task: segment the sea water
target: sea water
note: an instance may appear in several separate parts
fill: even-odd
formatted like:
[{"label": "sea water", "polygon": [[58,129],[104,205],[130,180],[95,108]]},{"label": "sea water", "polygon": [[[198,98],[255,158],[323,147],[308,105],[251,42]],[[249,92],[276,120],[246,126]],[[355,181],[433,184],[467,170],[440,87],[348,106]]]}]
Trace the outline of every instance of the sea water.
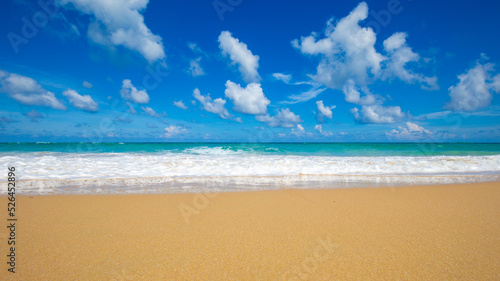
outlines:
[{"label": "sea water", "polygon": [[[341,187],[416,184],[455,183],[500,180],[500,144],[480,143],[2,143],[0,147],[0,165],[6,169],[11,166],[17,168],[18,192],[38,194],[51,193],[102,193],[187,192],[198,192],[287,188],[293,187],[298,188]],[[0,179],[0,192],[6,193],[6,176]]]}]

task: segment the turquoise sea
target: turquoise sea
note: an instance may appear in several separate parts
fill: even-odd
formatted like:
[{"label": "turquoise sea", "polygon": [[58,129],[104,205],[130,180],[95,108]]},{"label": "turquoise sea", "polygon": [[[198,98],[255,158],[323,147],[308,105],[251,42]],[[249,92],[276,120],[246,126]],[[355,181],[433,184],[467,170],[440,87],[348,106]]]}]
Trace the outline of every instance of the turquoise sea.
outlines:
[{"label": "turquoise sea", "polygon": [[238,153],[243,154],[319,156],[467,156],[496,155],[500,154],[500,143],[0,143],[0,153],[52,152],[71,153],[175,153],[201,154]]},{"label": "turquoise sea", "polygon": [[[25,192],[44,193],[50,192],[95,193],[124,191],[141,193],[147,191],[162,192],[193,192],[287,188],[336,187],[346,187],[377,184],[382,185],[451,183],[487,181],[500,181],[500,144],[496,143],[1,143],[0,148],[0,166],[5,168],[15,166],[19,180],[23,183]],[[6,177],[0,180],[0,193],[6,190]]]}]

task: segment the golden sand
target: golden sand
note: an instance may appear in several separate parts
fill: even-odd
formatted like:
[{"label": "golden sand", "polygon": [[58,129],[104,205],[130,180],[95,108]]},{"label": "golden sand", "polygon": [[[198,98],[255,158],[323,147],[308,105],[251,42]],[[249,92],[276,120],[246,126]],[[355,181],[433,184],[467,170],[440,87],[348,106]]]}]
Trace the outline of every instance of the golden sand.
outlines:
[{"label": "golden sand", "polygon": [[[326,280],[500,280],[500,183],[482,183],[478,184],[355,189],[289,190],[213,194],[110,195],[17,196],[16,274],[7,273],[7,229],[5,225],[0,232],[1,279],[26,280]],[[0,219],[7,226],[7,197],[0,197]]]}]

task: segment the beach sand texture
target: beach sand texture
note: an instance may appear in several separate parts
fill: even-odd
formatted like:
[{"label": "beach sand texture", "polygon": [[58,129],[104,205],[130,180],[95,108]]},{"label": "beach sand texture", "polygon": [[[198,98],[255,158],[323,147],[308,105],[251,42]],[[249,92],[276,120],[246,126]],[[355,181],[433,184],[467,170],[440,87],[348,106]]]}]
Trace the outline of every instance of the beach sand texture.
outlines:
[{"label": "beach sand texture", "polygon": [[[17,196],[16,274],[7,273],[7,231],[5,225],[0,232],[0,249],[2,263],[0,276],[2,280],[295,280],[500,280],[500,183],[479,183],[479,184],[350,189],[287,190],[206,194],[106,195]],[[7,197],[0,197],[1,206],[0,219],[6,225],[7,213]]]}]

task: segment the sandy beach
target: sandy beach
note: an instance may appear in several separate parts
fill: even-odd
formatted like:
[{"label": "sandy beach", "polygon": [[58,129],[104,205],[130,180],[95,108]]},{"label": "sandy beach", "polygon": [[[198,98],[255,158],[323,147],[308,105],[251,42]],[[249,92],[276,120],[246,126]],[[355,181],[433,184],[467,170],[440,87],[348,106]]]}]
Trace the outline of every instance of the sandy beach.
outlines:
[{"label": "sandy beach", "polygon": [[[1,279],[6,280],[314,280],[497,280],[500,275],[500,182],[457,185],[417,186],[390,188],[287,190],[206,194],[120,195],[75,195],[17,196],[16,274],[7,273],[7,228],[3,226],[0,235],[0,251],[2,255]],[[0,216],[5,225],[7,217],[7,197],[0,197],[2,209]]]}]

